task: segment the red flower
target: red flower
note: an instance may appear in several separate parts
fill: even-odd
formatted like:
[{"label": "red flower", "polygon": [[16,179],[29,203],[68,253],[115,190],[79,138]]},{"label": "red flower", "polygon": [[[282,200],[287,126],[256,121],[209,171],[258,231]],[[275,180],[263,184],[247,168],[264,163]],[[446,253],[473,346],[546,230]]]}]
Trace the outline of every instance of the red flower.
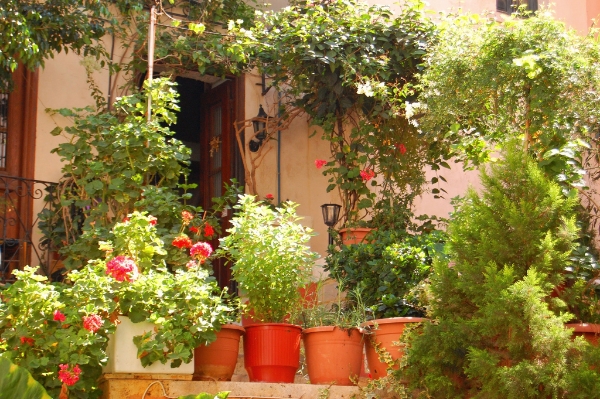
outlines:
[{"label": "red flower", "polygon": [[274,199],[274,198],[273,194],[266,194],[265,197],[265,199],[270,201]]},{"label": "red flower", "polygon": [[404,144],[400,143],[401,144],[395,144],[395,146],[402,155],[404,155],[405,154],[407,150]]},{"label": "red flower", "polygon": [[173,245],[180,249],[185,248],[189,248],[192,246],[192,242],[190,238],[185,235],[181,235],[177,237],[172,241],[172,245]]},{"label": "red flower", "polygon": [[69,364],[59,364],[60,370],[58,373],[59,380],[68,386],[74,385],[79,379],[79,375],[81,374],[81,370],[77,364],[69,371]]},{"label": "red flower", "polygon": [[199,233],[199,228],[195,226],[190,226],[192,227],[189,227],[190,232],[197,234]]},{"label": "red flower", "polygon": [[126,223],[130,221],[130,218],[128,217],[124,217],[122,221],[124,223]]},{"label": "red flower", "polygon": [[91,314],[93,315],[85,316],[83,318],[83,327],[87,330],[93,333],[95,333],[102,325],[104,321],[103,320],[100,316],[96,314]]},{"label": "red flower", "polygon": [[186,225],[187,225],[193,220],[194,216],[192,213],[186,210],[185,209],[182,213],[183,224]]},{"label": "red flower", "polygon": [[212,237],[215,233],[214,229],[213,228],[210,224],[206,224],[204,227],[204,236],[207,238],[212,238]]},{"label": "red flower", "polygon": [[192,246],[190,250],[190,254],[192,257],[196,257],[201,263],[204,263],[205,259],[209,257],[213,251],[211,246],[209,243],[203,242],[198,242]]},{"label": "red flower", "polygon": [[22,344],[29,344],[27,345],[33,346],[35,342],[34,339],[27,337],[20,337],[20,340]]},{"label": "red flower", "polygon": [[66,316],[59,310],[55,310],[53,316],[53,320],[56,321],[63,322],[66,320]]},{"label": "red flower", "polygon": [[198,265],[198,263],[194,260],[190,260],[186,265],[187,269],[191,269],[197,267]]},{"label": "red flower", "polygon": [[316,160],[315,161],[315,165],[317,169],[321,169],[323,166],[327,164],[327,161],[325,160],[318,159]]},{"label": "red flower", "polygon": [[106,274],[110,275],[118,281],[126,281],[128,282],[133,281],[137,278],[138,274],[138,268],[135,262],[132,258],[125,256],[120,255],[112,259],[106,263]]},{"label": "red flower", "polygon": [[373,170],[369,169],[361,171],[360,170],[360,175],[364,182],[366,182],[375,177],[375,173]]},{"label": "red flower", "polygon": [[157,223],[157,218],[153,216],[148,216],[148,220],[150,225],[155,226]]}]

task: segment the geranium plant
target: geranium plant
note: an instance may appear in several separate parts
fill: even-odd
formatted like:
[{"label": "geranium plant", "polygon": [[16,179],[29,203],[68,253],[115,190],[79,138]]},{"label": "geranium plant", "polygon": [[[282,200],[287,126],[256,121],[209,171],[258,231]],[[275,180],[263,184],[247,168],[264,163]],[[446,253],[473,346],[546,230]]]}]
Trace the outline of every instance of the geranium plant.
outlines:
[{"label": "geranium plant", "polygon": [[300,309],[302,304],[299,289],[307,284],[312,274],[312,266],[319,255],[311,251],[307,243],[313,234],[311,229],[298,223],[301,218],[296,214],[297,203],[287,202],[274,209],[266,203],[256,200],[254,196],[242,195],[234,208],[236,212],[231,222],[233,226],[226,231],[230,234],[220,240],[221,244],[217,253],[233,261],[232,272],[234,279],[238,282],[241,296],[247,299],[249,304],[245,311],[250,312],[254,319],[271,322],[283,322]]},{"label": "geranium plant", "polygon": [[207,270],[212,249],[206,242],[196,243],[191,255],[186,255],[189,261],[187,266],[172,272],[167,268],[165,244],[158,237],[156,229],[157,220],[152,216],[135,211],[114,227],[108,236],[110,240],[101,243],[100,249],[105,256],[90,261],[87,266],[69,273],[65,283],[48,283],[46,277],[38,275],[33,267],[15,273],[18,281],[0,292],[0,335],[7,357],[17,364],[26,368],[56,398],[61,389],[68,390],[70,397],[81,398],[98,397],[97,381],[107,360],[106,348],[109,336],[119,327],[115,322],[118,315],[128,315],[133,322],[147,321],[155,324],[155,331],[134,338],[142,365],[171,361],[172,367],[191,360],[194,348],[202,343],[213,341],[216,337],[215,331],[235,317],[235,312]]}]

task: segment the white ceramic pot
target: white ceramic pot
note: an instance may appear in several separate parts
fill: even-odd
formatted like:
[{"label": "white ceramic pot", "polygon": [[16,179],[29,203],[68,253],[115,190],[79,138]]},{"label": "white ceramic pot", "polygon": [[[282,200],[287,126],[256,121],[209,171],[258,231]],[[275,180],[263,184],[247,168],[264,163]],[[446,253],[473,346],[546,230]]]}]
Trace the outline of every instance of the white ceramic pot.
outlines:
[{"label": "white ceramic pot", "polygon": [[118,316],[120,323],[117,327],[114,335],[110,336],[108,343],[107,352],[109,359],[107,364],[103,369],[103,373],[140,373],[163,374],[194,374],[194,360],[188,363],[182,363],[180,367],[175,368],[171,368],[170,361],[165,364],[156,362],[144,368],[137,356],[137,348],[133,342],[133,337],[154,330],[154,324],[145,322],[133,323],[127,316]]}]

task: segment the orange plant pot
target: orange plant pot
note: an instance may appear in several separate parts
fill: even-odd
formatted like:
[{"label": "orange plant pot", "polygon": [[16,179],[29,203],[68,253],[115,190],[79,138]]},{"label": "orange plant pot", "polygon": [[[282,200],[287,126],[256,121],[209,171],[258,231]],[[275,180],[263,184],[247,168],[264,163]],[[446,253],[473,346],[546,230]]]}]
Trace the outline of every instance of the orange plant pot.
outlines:
[{"label": "orange plant pot", "polygon": [[377,352],[376,347],[389,353],[393,361],[397,361],[402,357],[403,353],[402,349],[393,343],[399,341],[407,324],[414,323],[418,323],[429,320],[425,318],[411,317],[393,317],[395,318],[379,319],[370,321],[362,324],[363,327],[372,327],[373,329],[365,341],[365,348],[368,367],[372,378],[377,379],[387,375],[387,364],[381,361]]},{"label": "orange plant pot", "polygon": [[355,385],[352,380],[357,381],[360,375],[363,356],[363,333],[355,328],[344,330],[332,326],[310,328],[303,331],[303,335],[307,369],[311,384]]},{"label": "orange plant pot", "polygon": [[194,369],[193,380],[198,381],[230,381],[233,375],[238,358],[240,337],[244,334],[244,328],[238,325],[229,324],[221,326],[221,330],[217,334],[217,339],[209,345],[203,345],[194,349]]},{"label": "orange plant pot", "polygon": [[263,323],[245,326],[246,332],[243,339],[244,351],[244,364],[251,382],[293,383],[295,375],[299,367],[299,357],[302,328],[296,325],[281,323]]},{"label": "orange plant pot", "polygon": [[369,228],[346,228],[338,230],[341,237],[342,243],[345,245],[358,244],[365,243],[369,243],[370,241],[366,239],[366,236],[373,230]]},{"label": "orange plant pot", "polygon": [[600,324],[580,323],[575,323],[571,324],[565,324],[566,328],[573,328],[573,336],[583,336],[590,344],[594,346],[598,346],[598,338],[600,334]]}]

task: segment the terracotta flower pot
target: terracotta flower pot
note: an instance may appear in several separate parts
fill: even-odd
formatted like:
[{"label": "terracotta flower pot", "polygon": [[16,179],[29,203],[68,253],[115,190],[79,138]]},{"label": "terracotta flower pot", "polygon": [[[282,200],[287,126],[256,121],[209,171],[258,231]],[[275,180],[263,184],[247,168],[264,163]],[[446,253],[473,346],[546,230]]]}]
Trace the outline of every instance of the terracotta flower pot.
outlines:
[{"label": "terracotta flower pot", "polygon": [[300,326],[282,323],[264,323],[262,324],[254,324],[245,326],[246,332],[243,339],[244,351],[244,364],[251,382],[264,382],[293,383],[295,375],[299,367],[299,358],[301,334],[302,330]]},{"label": "terracotta flower pot", "polygon": [[321,384],[354,385],[352,379],[357,380],[360,375],[363,356],[363,333],[357,328],[345,330],[332,326],[319,327],[309,328],[303,331],[303,335],[307,368],[311,384]]},{"label": "terracotta flower pot", "polygon": [[598,338],[600,334],[600,324],[580,323],[574,323],[570,324],[565,324],[566,328],[573,328],[573,336],[583,336],[591,345],[598,346]]},{"label": "terracotta flower pot", "polygon": [[209,345],[203,345],[194,349],[194,369],[193,380],[198,381],[230,381],[234,373],[238,357],[240,339],[244,332],[244,328],[238,325],[230,324],[222,326],[220,331],[217,334],[217,339]]},{"label": "terracotta flower pot", "polygon": [[414,323],[418,323],[429,320],[425,318],[411,317],[394,317],[396,318],[379,319],[370,321],[362,324],[363,327],[372,327],[372,332],[368,336],[365,342],[366,355],[370,373],[372,378],[377,379],[387,375],[387,364],[381,361],[375,348],[376,346],[390,354],[393,361],[397,361],[402,357],[403,353],[402,349],[393,343],[399,341],[407,324]]},{"label": "terracotta flower pot", "polygon": [[368,243],[370,240],[366,240],[366,236],[373,230],[369,228],[346,228],[338,230],[341,237],[342,243],[345,245]]}]

